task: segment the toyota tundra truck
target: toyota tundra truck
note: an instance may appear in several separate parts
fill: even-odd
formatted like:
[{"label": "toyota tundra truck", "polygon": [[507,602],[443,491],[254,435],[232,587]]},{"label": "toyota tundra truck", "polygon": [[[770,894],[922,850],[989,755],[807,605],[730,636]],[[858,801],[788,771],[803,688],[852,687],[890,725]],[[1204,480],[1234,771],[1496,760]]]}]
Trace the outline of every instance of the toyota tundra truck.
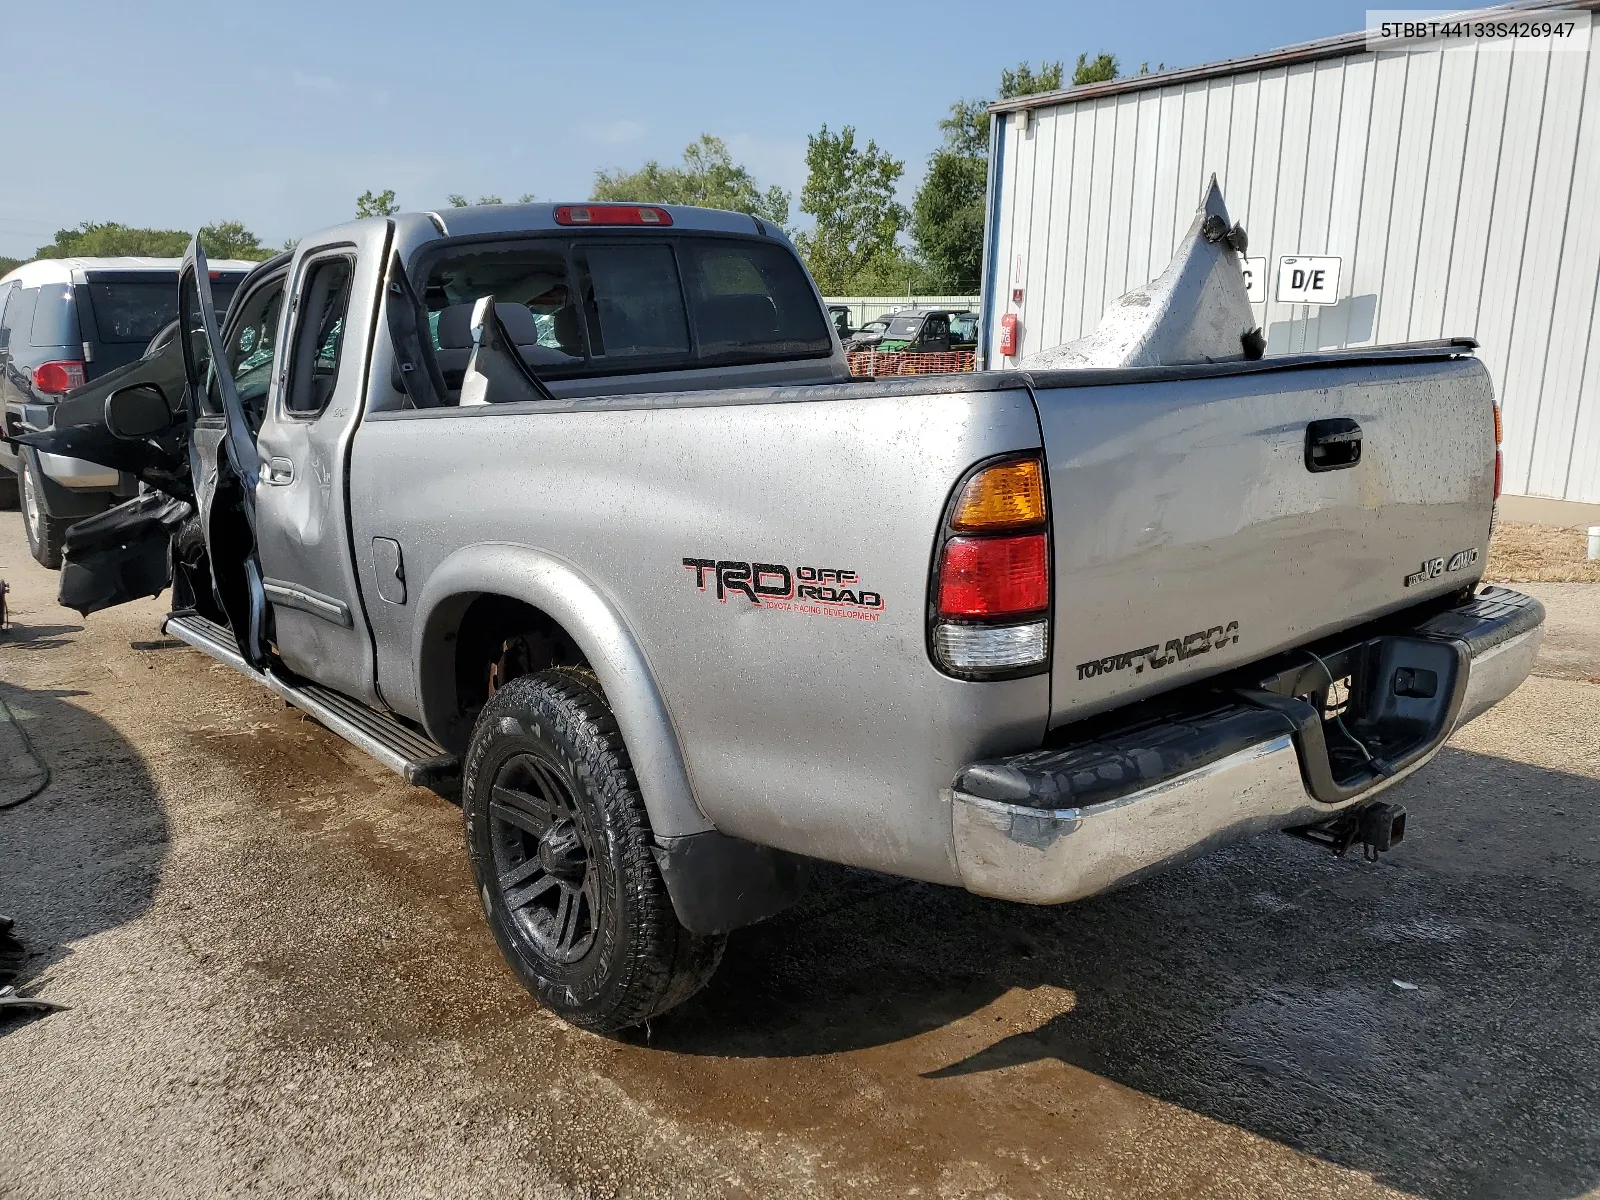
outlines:
[{"label": "toyota tundra truck", "polygon": [[[219,321],[198,238],[179,279],[184,394],[145,381],[117,391],[79,425],[25,437],[139,476],[143,494],[68,534],[61,598],[84,613],[172,586],[167,632],[262,684],[415,782],[460,795],[468,856],[486,917],[510,967],[539,999],[572,1023],[603,1031],[634,1025],[685,1000],[709,979],[729,933],[795,901],[814,859],[851,865],[1028,904],[1058,904],[1112,889],[1236,838],[1276,830],[1375,855],[1400,840],[1406,817],[1384,794],[1530,673],[1544,617],[1535,599],[1480,584],[1499,486],[1498,421],[1489,376],[1466,340],[1262,358],[1225,221],[1200,213],[1188,251],[1212,282],[1129,302],[1119,321],[1160,309],[1189,331],[1167,343],[1143,330],[1132,365],[853,379],[823,301],[783,232],[750,215],[654,205],[532,204],[367,218],[310,236],[245,279]],[[1210,289],[1242,317],[1201,313]],[[1221,351],[1185,351],[1203,327]]]}]

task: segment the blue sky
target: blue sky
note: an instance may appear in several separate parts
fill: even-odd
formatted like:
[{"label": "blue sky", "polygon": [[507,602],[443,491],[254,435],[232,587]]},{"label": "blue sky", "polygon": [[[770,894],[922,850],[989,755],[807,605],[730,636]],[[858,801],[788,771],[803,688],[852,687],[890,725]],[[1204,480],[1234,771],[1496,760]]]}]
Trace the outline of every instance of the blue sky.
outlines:
[{"label": "blue sky", "polygon": [[993,95],[1002,66],[1109,51],[1130,71],[1142,62],[1191,65],[1362,28],[1366,10],[1348,2],[1230,0],[1226,3],[915,3],[514,3],[509,0],[448,4],[99,2],[9,0],[4,13],[6,118],[0,186],[0,255],[24,256],[60,228],[89,219],[188,229],[213,220],[240,219],[272,245],[349,217],[361,190],[393,187],[405,208],[439,207],[450,192],[583,199],[597,168],[673,159],[702,131],[723,136],[762,183],[779,183],[799,195],[807,133],[848,124],[906,162],[907,199],[939,137],[936,122],[957,97]]}]

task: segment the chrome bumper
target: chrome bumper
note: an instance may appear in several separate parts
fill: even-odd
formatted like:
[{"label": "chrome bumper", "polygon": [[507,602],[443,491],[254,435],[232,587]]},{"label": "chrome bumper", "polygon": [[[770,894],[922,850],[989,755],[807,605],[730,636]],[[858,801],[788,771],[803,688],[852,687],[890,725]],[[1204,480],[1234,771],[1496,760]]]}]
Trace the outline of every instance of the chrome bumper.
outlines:
[{"label": "chrome bumper", "polygon": [[[1427,764],[1438,748],[1343,803],[1320,803],[1307,791],[1293,737],[1281,735],[1159,784],[1102,803],[1073,808],[1045,809],[1001,802],[950,789],[955,858],[963,885],[976,894],[1029,903],[1060,903],[1094,895],[1252,835],[1323,821],[1345,808],[1362,804]],[[1451,732],[1478,716],[1515,690],[1532,670],[1544,633],[1540,624],[1472,655],[1463,699]]]},{"label": "chrome bumper", "polygon": [[89,461],[41,451],[38,455],[40,467],[44,474],[57,484],[75,490],[89,490],[115,488],[120,480],[117,471]]}]

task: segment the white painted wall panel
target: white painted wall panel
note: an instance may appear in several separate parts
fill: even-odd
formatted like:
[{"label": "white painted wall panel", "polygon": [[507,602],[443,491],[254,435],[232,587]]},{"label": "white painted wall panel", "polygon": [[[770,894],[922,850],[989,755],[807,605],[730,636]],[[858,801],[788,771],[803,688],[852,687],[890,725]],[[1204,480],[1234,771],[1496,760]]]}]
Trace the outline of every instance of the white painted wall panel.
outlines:
[{"label": "white painted wall panel", "polygon": [[[1251,255],[1268,259],[1269,299],[1255,308],[1271,353],[1453,336],[1476,336],[1505,413],[1508,490],[1600,503],[1600,50],[1558,53],[1463,52],[1363,53],[1133,91],[1034,110],[1025,132],[1016,113],[1008,116],[1006,158],[998,175],[992,259],[991,362],[997,367],[998,315],[1019,313],[1023,355],[1078,337],[1096,327],[1108,303],[1163,271],[1212,173],[1220,179],[1233,216],[1247,226]],[[1321,310],[1278,304],[1274,297],[1278,257],[1327,253],[1342,258],[1340,304]],[[1025,301],[1010,303],[1017,255],[1024,259]]]}]

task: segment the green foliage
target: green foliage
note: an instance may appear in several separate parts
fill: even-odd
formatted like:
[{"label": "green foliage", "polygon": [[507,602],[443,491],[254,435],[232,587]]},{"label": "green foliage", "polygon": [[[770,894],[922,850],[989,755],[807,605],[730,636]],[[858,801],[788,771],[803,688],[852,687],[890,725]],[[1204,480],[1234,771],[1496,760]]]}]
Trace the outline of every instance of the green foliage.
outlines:
[{"label": "green foliage", "polygon": [[[986,156],[989,142],[989,100],[977,98],[960,100],[951,105],[950,115],[938,122],[945,138],[944,151],[967,155]],[[1044,61],[1036,74],[1026,60],[1013,69],[1002,69],[998,99],[1008,99],[1061,89],[1064,85],[1064,64],[1060,61]],[[1115,71],[1115,62],[1102,54],[1101,59],[1108,59]],[[1080,55],[1079,68],[1083,69],[1084,57]]]},{"label": "green foliage", "polygon": [[271,248],[263,246],[256,235],[239,222],[231,221],[204,226],[200,230],[201,243],[209,259],[233,259],[261,261],[271,257],[275,252]]},{"label": "green foliage", "polygon": [[356,218],[392,215],[400,211],[395,192],[392,188],[376,194],[369,189],[356,199]]},{"label": "green foliage", "polygon": [[931,272],[926,264],[897,244],[892,250],[874,259],[871,265],[853,278],[843,294],[870,296],[906,296],[935,294],[941,290],[938,277]]},{"label": "green foliage", "polygon": [[[1010,99],[1022,96],[1060,90],[1064,87],[1064,67],[1061,61],[1043,61],[1037,75],[1032,71],[1028,62],[1024,61],[1014,70],[1002,69],[999,99]],[[1080,68],[1084,60],[1081,55],[1079,61]]]},{"label": "green foliage", "polygon": [[[186,252],[191,236],[185,231],[136,228],[113,222],[84,222],[76,229],[58,231],[52,243],[38,248],[33,257],[37,259],[131,256],[181,258]],[[199,232],[208,258],[263,260],[274,252],[260,245],[259,239],[240,222],[230,221],[203,226]]]},{"label": "green foliage", "polygon": [[987,164],[985,158],[942,150],[931,156],[927,173],[912,206],[911,232],[933,282],[932,291],[948,294],[977,290],[981,269]]},{"label": "green foliage", "polygon": [[1103,52],[1090,62],[1086,54],[1079,54],[1072,80],[1073,86],[1081,86],[1094,83],[1106,82],[1116,79],[1119,73],[1119,66],[1114,56]]},{"label": "green foliage", "polygon": [[37,259],[54,259],[72,257],[145,256],[158,257],[183,257],[191,236],[183,231],[133,228],[114,222],[95,222],[85,221],[75,229],[58,230],[52,243],[38,248],[33,257]]},{"label": "green foliage", "polygon": [[870,139],[864,148],[857,148],[854,127],[847,126],[835,135],[824,125],[816,135],[808,136],[808,177],[801,196],[801,210],[815,217],[815,229],[798,237],[796,244],[823,294],[847,294],[873,273],[886,269],[901,253],[895,240],[910,216],[894,198],[896,185],[904,170],[904,163],[883,152]]},{"label": "green foliage", "polygon": [[664,166],[652,159],[631,173],[618,169],[597,171],[591,199],[598,201],[689,205],[749,213],[782,228],[788,224],[791,195],[777,185],[762,189],[745,167],[735,163],[723,139],[704,133],[684,150],[682,166]]},{"label": "green foliage", "polygon": [[0,256],[0,276],[7,274],[12,270],[21,265],[21,260]]},{"label": "green foliage", "polygon": [[[948,116],[940,121],[944,144],[930,157],[927,172],[912,205],[912,234],[936,291],[955,292],[977,289],[980,281],[990,119],[987,99],[962,99],[952,104]],[[1036,73],[1026,60],[1013,69],[1002,69],[998,99],[1009,99],[1062,89],[1065,85],[1065,69],[1062,61],[1044,61]],[[1072,78],[1073,87],[1116,78],[1119,66],[1113,56],[1103,53],[1092,60],[1080,53]]]}]

